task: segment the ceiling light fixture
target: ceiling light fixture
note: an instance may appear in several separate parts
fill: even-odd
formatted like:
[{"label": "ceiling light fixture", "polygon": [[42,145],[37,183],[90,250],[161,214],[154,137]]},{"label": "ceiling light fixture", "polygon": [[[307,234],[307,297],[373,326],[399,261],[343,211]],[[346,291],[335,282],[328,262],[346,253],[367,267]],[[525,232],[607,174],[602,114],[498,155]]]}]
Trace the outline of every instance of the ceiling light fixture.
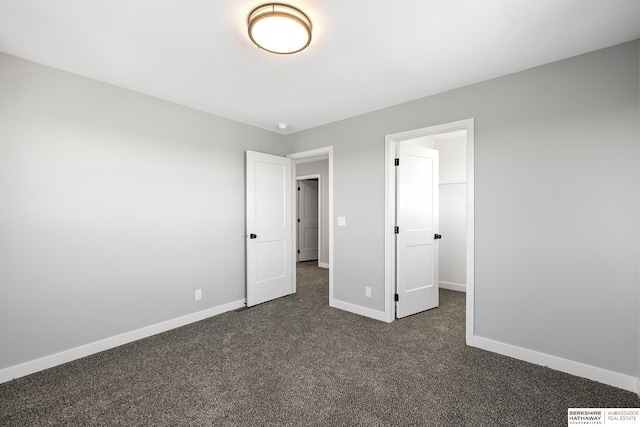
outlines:
[{"label": "ceiling light fixture", "polygon": [[269,3],[255,8],[248,16],[248,32],[251,39],[257,46],[266,51],[277,54],[291,54],[299,52],[309,46],[311,39],[311,22],[307,16],[297,8],[279,3]]},{"label": "ceiling light fixture", "polygon": [[277,126],[279,129],[284,130],[288,129],[288,124],[286,123],[278,123]]}]

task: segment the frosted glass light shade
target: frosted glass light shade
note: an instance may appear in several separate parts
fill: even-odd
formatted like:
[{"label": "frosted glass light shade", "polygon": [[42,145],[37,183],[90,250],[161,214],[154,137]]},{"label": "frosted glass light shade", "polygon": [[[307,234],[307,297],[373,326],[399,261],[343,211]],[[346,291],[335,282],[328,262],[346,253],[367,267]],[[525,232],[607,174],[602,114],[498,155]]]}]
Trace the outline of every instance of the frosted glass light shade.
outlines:
[{"label": "frosted glass light shade", "polygon": [[250,39],[261,49],[278,54],[290,54],[298,52],[308,47],[311,40],[311,23],[308,17],[298,9],[284,4],[273,3],[259,6],[250,13],[248,20],[248,31]]}]

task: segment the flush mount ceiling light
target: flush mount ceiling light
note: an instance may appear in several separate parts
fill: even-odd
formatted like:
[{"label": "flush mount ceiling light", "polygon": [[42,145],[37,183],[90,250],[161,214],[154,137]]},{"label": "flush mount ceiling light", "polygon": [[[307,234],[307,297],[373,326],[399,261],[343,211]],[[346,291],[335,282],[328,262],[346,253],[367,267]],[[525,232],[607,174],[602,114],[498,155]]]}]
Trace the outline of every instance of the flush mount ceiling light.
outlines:
[{"label": "flush mount ceiling light", "polygon": [[248,16],[248,32],[251,39],[257,46],[266,51],[277,54],[293,54],[305,49],[311,42],[311,20],[301,11],[294,7],[278,3],[271,3],[256,7]]}]

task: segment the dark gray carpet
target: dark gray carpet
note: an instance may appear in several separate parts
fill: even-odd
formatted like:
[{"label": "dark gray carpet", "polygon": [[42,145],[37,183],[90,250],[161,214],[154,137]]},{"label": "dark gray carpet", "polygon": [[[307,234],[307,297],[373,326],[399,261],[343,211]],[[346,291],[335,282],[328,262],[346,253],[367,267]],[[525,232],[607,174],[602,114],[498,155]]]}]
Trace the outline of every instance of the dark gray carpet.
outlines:
[{"label": "dark gray carpet", "polygon": [[387,425],[454,426],[566,426],[568,407],[640,407],[640,401],[635,394],[584,379],[465,346],[464,341],[464,294],[441,289],[441,307],[387,324],[328,307],[327,271],[305,262],[298,269],[298,294],[242,311],[228,313],[0,385],[0,426],[48,425],[191,426],[228,425],[326,425],[375,426]]}]

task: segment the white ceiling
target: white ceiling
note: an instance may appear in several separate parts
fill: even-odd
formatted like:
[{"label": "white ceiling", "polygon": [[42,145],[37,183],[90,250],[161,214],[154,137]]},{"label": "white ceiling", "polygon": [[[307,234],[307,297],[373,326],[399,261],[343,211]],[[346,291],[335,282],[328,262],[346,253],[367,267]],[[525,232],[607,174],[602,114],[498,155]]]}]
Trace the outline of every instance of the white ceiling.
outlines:
[{"label": "white ceiling", "polygon": [[[0,51],[283,134],[287,134],[518,71],[628,41],[640,38],[640,0],[317,0],[284,0],[306,12],[313,22],[313,39],[308,49],[294,56],[273,55],[255,48],[246,34],[246,19],[251,10],[266,1],[251,0],[0,0]],[[276,128],[278,122],[288,122],[291,128],[283,131]]]}]

